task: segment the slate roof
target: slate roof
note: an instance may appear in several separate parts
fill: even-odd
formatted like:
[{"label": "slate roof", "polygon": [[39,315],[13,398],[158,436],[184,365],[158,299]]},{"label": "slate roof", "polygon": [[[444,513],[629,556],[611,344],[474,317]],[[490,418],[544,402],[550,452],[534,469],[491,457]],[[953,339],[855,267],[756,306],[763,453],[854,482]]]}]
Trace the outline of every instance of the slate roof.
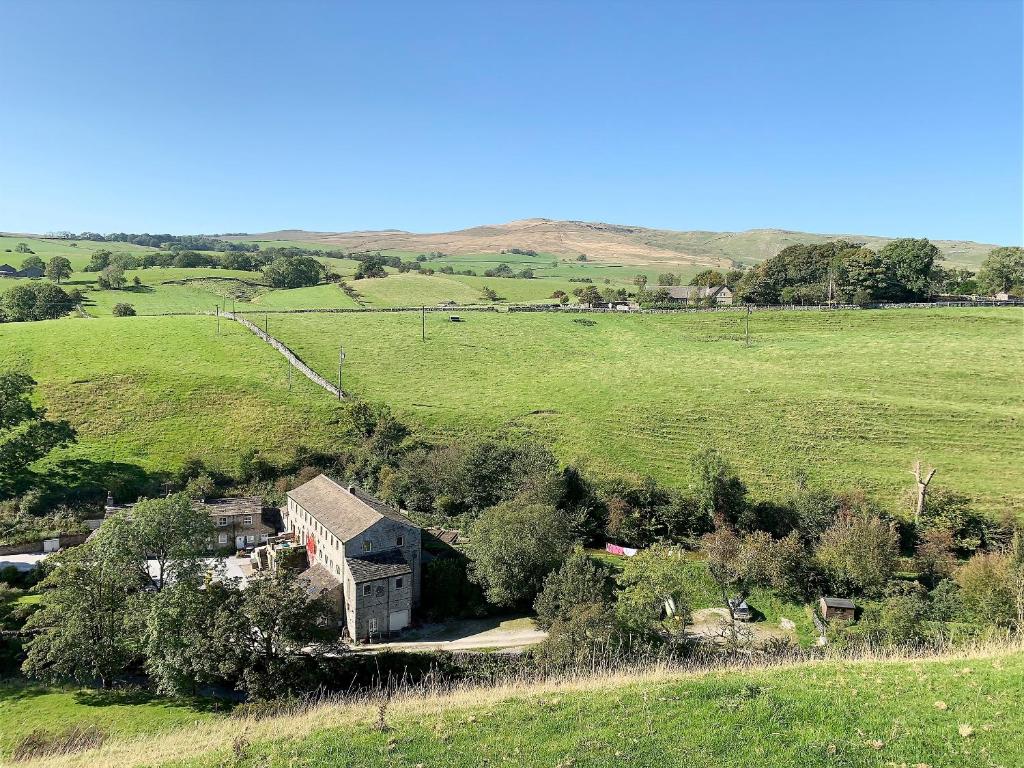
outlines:
[{"label": "slate roof", "polygon": [[834,608],[855,609],[855,604],[851,599],[832,597],[822,597],[821,600],[827,607]]},{"label": "slate roof", "polygon": [[654,290],[665,290],[670,298],[677,299],[683,299],[704,298],[721,294],[728,296],[732,295],[730,290],[725,286],[659,286]]},{"label": "slate roof", "polygon": [[358,557],[346,558],[346,562],[354,581],[358,583],[411,573],[412,569],[398,548]]},{"label": "slate roof", "polygon": [[14,275],[17,271],[14,267],[9,264],[4,264],[0,264],[0,274],[7,274]]},{"label": "slate roof", "polygon": [[308,583],[307,593],[314,597],[318,597],[324,593],[336,588],[341,584],[338,580],[327,568],[317,563],[298,574],[297,579]]},{"label": "slate roof", "polygon": [[387,518],[413,528],[417,527],[402,514],[363,491],[354,487],[351,491],[327,476],[322,474],[308,482],[288,492],[288,496],[313,517],[342,542],[349,541],[383,518]]}]

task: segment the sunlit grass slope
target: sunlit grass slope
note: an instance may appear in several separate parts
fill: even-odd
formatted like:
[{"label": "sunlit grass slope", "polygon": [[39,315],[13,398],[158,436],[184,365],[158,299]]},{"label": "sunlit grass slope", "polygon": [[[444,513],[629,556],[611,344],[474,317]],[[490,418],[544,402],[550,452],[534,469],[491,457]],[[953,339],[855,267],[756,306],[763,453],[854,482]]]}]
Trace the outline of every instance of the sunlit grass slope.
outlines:
[{"label": "sunlit grass slope", "polygon": [[787,494],[801,475],[828,487],[864,486],[894,505],[908,486],[910,465],[917,457],[938,468],[935,484],[977,496],[991,510],[1024,503],[1024,475],[1018,468],[1024,449],[1024,311],[1017,309],[948,309],[913,311],[756,312],[751,321],[751,347],[743,345],[743,313],[574,317],[551,313],[523,314],[467,313],[463,323],[449,323],[445,314],[428,314],[427,342],[421,342],[418,314],[280,316],[274,332],[325,375],[334,371],[338,342],[345,344],[347,386],[361,397],[388,403],[403,417],[436,432],[488,430],[531,433],[550,439],[561,458],[653,475],[680,487],[690,481],[689,458],[703,444],[722,450],[759,495]]}]

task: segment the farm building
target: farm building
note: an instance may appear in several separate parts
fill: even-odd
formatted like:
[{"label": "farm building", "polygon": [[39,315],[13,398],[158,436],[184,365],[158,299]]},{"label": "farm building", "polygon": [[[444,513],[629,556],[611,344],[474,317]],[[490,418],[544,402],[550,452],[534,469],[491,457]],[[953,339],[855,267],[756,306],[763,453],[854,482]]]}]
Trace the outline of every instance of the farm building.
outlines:
[{"label": "farm building", "polygon": [[656,289],[665,291],[668,301],[688,304],[701,302],[706,303],[714,303],[720,305],[731,305],[733,301],[733,293],[727,286],[667,286]]},{"label": "farm building", "polygon": [[[236,550],[251,549],[261,544],[265,544],[280,528],[280,512],[275,508],[264,507],[262,498],[253,496],[193,501],[195,507],[205,511],[210,517],[214,527],[214,537],[208,541],[208,550],[232,548]],[[105,517],[126,510],[130,511],[135,504],[118,505],[114,503],[112,496],[108,494]]]},{"label": "farm building", "polygon": [[349,637],[358,640],[372,640],[407,627],[420,600],[421,566],[421,529],[399,512],[354,486],[343,486],[324,474],[287,493],[287,505],[282,511],[286,532],[293,535],[295,543],[305,547],[309,566],[299,577],[307,581],[312,594],[323,595],[332,602]]},{"label": "farm building", "polygon": [[827,621],[831,620],[850,621],[854,620],[855,616],[855,604],[851,599],[824,596],[820,598],[819,607],[822,618]]},{"label": "farm building", "polygon": [[44,274],[44,270],[38,267],[30,267],[22,270],[18,270],[8,264],[0,264],[0,278],[41,278]]}]

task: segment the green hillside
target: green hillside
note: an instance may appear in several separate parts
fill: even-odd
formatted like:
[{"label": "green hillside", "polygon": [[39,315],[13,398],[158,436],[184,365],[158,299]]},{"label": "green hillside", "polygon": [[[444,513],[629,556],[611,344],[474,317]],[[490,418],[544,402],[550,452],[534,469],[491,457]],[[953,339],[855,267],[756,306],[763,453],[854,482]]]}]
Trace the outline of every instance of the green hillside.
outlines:
[{"label": "green hillside", "polygon": [[189,456],[203,456],[218,466],[235,467],[240,451],[253,446],[270,456],[289,457],[297,444],[328,448],[340,446],[345,438],[338,424],[343,407],[301,375],[292,376],[292,392],[288,393],[288,365],[282,356],[235,322],[221,321],[221,336],[216,335],[216,320],[206,317],[67,319],[32,323],[0,324],[0,369],[24,369],[40,382],[40,394],[52,417],[68,419],[79,431],[80,441],[58,457],[134,463],[149,469],[173,469]]},{"label": "green hillside", "polygon": [[690,673],[655,672],[506,688],[473,690],[435,697],[399,698],[386,710],[384,731],[376,727],[379,712],[374,704],[326,705],[303,714],[257,721],[218,720],[137,741],[110,741],[102,750],[35,764],[108,768],[145,764],[197,768],[231,765],[240,768],[324,768],[328,766],[465,768],[483,766],[586,766],[593,768],[711,765],[734,768],[762,765],[774,768],[830,768],[1016,766],[1024,763],[1024,711],[1017,704],[1024,684],[1024,654],[1003,652],[936,659],[820,662],[762,669]]},{"label": "green hillside", "polygon": [[1024,314],[1021,309],[950,309],[913,311],[755,312],[751,322],[752,347],[743,346],[743,313],[577,317],[547,313],[473,313],[457,324],[440,314],[428,314],[427,343],[421,342],[418,314],[294,315],[274,317],[275,333],[322,373],[332,376],[339,342],[346,347],[346,386],[361,397],[386,403],[415,424],[434,431],[491,430],[532,433],[550,440],[562,459],[651,474],[677,487],[687,484],[690,456],[705,444],[714,445],[730,459],[759,495],[788,494],[798,474],[806,474],[812,483],[864,487],[896,504],[908,485],[908,468],[918,456],[939,469],[936,484],[976,496],[991,510],[1024,505],[1024,477],[1015,467],[1024,448],[1024,396],[1018,371],[1024,370],[1024,350],[1019,342]]}]

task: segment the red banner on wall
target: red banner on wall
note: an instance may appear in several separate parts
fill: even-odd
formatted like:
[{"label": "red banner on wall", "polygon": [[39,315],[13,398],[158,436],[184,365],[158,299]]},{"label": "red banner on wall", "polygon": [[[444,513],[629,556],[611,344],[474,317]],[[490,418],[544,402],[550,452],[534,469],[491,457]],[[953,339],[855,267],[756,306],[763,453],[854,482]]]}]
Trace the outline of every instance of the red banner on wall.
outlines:
[{"label": "red banner on wall", "polygon": [[315,540],[312,534],[307,534],[306,546],[307,552],[310,558],[315,557],[316,551],[316,545]]}]

